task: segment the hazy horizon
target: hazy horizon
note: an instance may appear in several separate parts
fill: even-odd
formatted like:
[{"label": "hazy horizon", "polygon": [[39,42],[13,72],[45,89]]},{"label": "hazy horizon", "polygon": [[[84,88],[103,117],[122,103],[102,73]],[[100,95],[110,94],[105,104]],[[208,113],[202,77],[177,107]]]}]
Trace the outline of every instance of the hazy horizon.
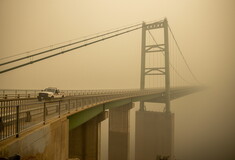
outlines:
[{"label": "hazy horizon", "polygon": [[[207,91],[201,92],[178,99],[172,102],[172,110],[175,114],[175,153],[176,159],[187,160],[209,159],[214,160],[235,158],[233,151],[235,147],[235,103],[233,99],[235,91],[235,75],[234,71],[235,65],[235,22],[234,18],[235,12],[235,2],[231,0],[218,1],[210,0],[125,0],[114,1],[102,0],[98,1],[46,0],[35,1],[27,0],[0,0],[0,59],[20,53],[97,33],[132,24],[162,19],[163,17],[167,18],[186,59],[192,70],[202,84],[210,87]],[[50,86],[54,86],[63,89],[90,89],[113,88],[117,89],[130,88],[139,88],[140,78],[141,29],[125,35],[86,47],[37,63],[5,73],[0,75],[0,89],[43,89]]]}]

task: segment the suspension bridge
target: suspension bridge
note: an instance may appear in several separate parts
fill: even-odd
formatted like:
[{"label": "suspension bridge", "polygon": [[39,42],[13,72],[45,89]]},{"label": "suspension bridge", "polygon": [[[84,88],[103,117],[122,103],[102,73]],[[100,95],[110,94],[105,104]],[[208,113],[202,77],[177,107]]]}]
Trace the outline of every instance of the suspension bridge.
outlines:
[{"label": "suspension bridge", "polygon": [[[0,89],[0,154],[6,157],[17,153],[24,157],[37,156],[42,159],[58,159],[79,158],[82,160],[93,160],[100,159],[100,123],[107,118],[109,119],[109,137],[108,156],[110,160],[129,159],[130,146],[129,143],[129,110],[134,107],[134,102],[139,102],[141,108],[136,113],[136,121],[135,156],[136,160],[149,159],[159,159],[163,158],[174,159],[173,137],[174,133],[174,115],[170,109],[170,101],[195,92],[201,90],[200,84],[196,77],[189,66],[168,23],[167,18],[159,21],[145,23],[145,22],[123,27],[108,31],[81,39],[76,39],[46,47],[7,57],[0,59],[0,75],[8,72],[26,67],[66,53],[123,35],[138,30],[142,30],[141,43],[140,89],[134,89],[90,90],[63,90],[66,96],[65,98],[49,100],[38,101],[37,97],[40,90],[18,90]],[[163,112],[151,112],[147,110],[148,103],[161,103],[165,104]]]}]

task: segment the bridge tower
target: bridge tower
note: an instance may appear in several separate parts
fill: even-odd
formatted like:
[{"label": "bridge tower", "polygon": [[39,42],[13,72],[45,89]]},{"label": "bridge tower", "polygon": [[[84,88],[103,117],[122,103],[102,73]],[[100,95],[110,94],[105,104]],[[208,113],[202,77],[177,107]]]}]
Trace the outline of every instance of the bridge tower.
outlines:
[{"label": "bridge tower", "polygon": [[[167,19],[164,19],[164,20],[156,22],[149,24],[145,24],[143,21],[142,28],[142,38],[141,57],[141,72],[140,85],[140,89],[143,90],[146,88],[145,81],[146,76],[164,76],[165,78],[165,108],[167,113],[170,113],[170,75],[169,56],[169,52],[168,33],[168,23]],[[164,44],[162,44],[148,45],[146,41],[146,32],[150,30],[154,30],[155,29],[163,29],[164,31]],[[153,67],[147,68],[145,62],[146,64],[146,54],[150,53],[159,54],[162,52],[164,54],[165,60],[164,66],[160,67]],[[145,110],[144,101],[140,101],[140,110],[143,111]]]},{"label": "bridge tower", "polygon": [[[160,80],[164,80],[164,84],[165,93],[161,99],[162,100],[156,99],[144,101],[140,101],[140,110],[136,112],[135,154],[135,159],[138,160],[146,159],[144,160],[158,159],[164,157],[170,160],[174,159],[174,114],[170,112],[170,71],[169,54],[168,31],[168,22],[166,18],[164,20],[148,24],[142,23],[142,37],[141,60],[141,72],[140,89],[142,90],[146,89],[146,76],[165,76]],[[165,103],[165,112],[147,111],[145,107],[145,102],[156,103]],[[154,58],[156,57],[158,58],[157,62],[161,61],[161,63],[153,66],[149,63],[147,59],[152,57]],[[164,35],[157,38],[161,41],[158,44],[150,31],[153,30],[153,33]],[[150,43],[146,34],[148,31],[149,33],[155,43]],[[153,55],[160,54],[164,55],[151,56],[147,54],[151,54]]]}]

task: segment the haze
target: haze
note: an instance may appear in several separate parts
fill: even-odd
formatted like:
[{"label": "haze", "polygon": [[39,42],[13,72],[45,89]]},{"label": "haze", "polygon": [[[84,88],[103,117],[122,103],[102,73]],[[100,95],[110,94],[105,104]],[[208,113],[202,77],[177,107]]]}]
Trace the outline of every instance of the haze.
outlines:
[{"label": "haze", "polygon": [[[234,84],[235,34],[235,17],[235,4],[233,0],[122,0],[115,1],[105,0],[94,1],[88,0],[20,0],[0,0],[0,58],[2,58],[42,47],[116,28],[127,25],[161,19],[167,17],[170,25],[173,30],[185,57],[191,68],[200,81],[210,88],[206,91],[181,98],[172,102],[172,110],[175,114],[175,154],[177,159],[186,160],[204,160],[235,159],[235,122]],[[0,75],[0,89],[42,89],[49,86],[53,86],[63,89],[91,89],[112,88],[116,89],[125,88],[139,88],[140,74],[141,30],[87,47],[6,73]]]}]

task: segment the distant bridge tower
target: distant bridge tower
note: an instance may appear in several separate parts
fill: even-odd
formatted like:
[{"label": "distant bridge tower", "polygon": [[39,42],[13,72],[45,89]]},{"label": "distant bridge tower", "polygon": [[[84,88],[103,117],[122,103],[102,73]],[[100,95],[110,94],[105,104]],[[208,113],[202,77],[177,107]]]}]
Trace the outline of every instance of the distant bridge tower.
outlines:
[{"label": "distant bridge tower", "polygon": [[[145,77],[148,76],[164,76],[165,78],[165,103],[165,107],[167,113],[170,113],[170,75],[169,56],[169,52],[168,33],[168,23],[167,19],[164,19],[164,20],[157,22],[149,24],[145,24],[143,21],[142,28],[142,39],[141,58],[141,71],[140,90],[144,90],[146,86],[145,83]],[[164,30],[164,44],[160,44],[150,45],[146,44],[146,32],[150,30],[158,29],[162,29],[163,28]],[[146,54],[151,53],[158,54],[162,53],[160,52],[164,53],[165,61],[164,66],[160,67],[155,67],[147,68],[145,62],[146,64]],[[140,101],[140,110],[143,111],[145,110],[144,101]]]}]

